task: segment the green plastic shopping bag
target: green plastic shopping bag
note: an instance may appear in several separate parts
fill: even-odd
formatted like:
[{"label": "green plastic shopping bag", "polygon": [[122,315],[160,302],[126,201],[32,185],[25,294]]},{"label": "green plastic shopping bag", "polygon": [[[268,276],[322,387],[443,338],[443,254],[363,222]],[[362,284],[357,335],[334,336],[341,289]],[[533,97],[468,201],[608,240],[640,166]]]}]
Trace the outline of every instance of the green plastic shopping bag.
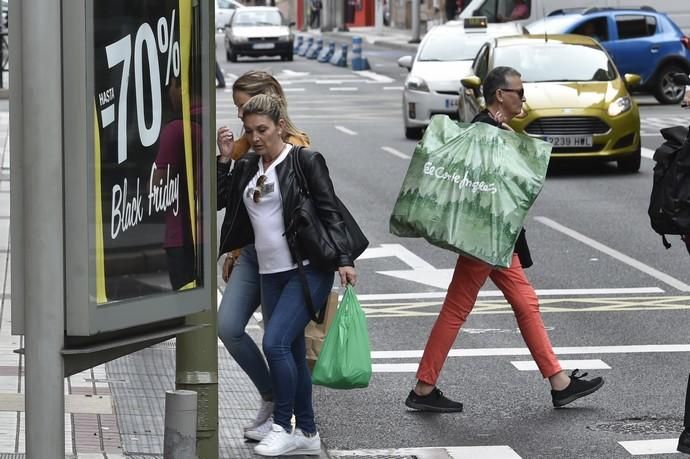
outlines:
[{"label": "green plastic shopping bag", "polygon": [[510,267],[514,247],[527,214],[544,184],[552,146],[547,142],[522,134],[500,129],[485,123],[459,123],[444,115],[433,116],[422,140],[416,147],[390,219],[390,232],[401,237],[422,237],[434,245],[467,255],[498,267]]},{"label": "green plastic shopping bag", "polygon": [[318,359],[312,373],[312,383],[336,389],[344,389],[363,388],[368,386],[372,372],[372,368],[370,348],[365,314],[360,305],[353,286],[348,285],[325,339]]}]

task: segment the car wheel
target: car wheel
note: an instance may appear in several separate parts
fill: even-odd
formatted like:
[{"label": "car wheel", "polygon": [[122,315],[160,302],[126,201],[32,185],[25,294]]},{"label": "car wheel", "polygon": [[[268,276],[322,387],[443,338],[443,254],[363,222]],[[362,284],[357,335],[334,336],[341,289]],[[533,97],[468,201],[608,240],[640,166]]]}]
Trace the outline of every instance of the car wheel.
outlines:
[{"label": "car wheel", "polygon": [[660,71],[653,88],[655,98],[662,104],[678,104],[683,99],[684,93],[684,87],[679,85],[675,84],[672,78],[673,74],[684,72],[681,68],[675,65],[667,65]]},{"label": "car wheel", "polygon": [[639,171],[641,164],[641,151],[639,148],[635,153],[617,161],[617,166],[619,171],[629,173],[635,173]]},{"label": "car wheel", "polygon": [[228,54],[227,59],[228,57],[228,61],[233,62],[237,62],[238,58],[237,54],[231,51],[229,51]]},{"label": "car wheel", "polygon": [[413,127],[405,127],[405,137],[408,139],[414,140],[418,140],[422,138],[423,132],[423,128]]},{"label": "car wheel", "polygon": [[288,52],[285,58],[286,61],[292,61],[294,60],[293,56],[293,52],[292,50]]}]

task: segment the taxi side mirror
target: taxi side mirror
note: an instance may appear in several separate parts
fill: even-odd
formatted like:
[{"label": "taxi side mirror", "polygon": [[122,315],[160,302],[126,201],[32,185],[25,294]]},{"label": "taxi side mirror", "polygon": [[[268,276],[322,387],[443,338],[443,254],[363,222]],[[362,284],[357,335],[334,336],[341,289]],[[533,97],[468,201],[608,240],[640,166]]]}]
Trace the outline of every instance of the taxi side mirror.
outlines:
[{"label": "taxi side mirror", "polygon": [[407,55],[409,56],[403,56],[398,59],[398,66],[401,67],[405,68],[409,71],[411,70],[412,66],[412,56]]},{"label": "taxi side mirror", "polygon": [[633,74],[627,73],[624,76],[624,80],[628,88],[632,88],[638,86],[641,82],[641,76],[637,74]]},{"label": "taxi side mirror", "polygon": [[465,78],[461,79],[461,84],[462,82],[463,87],[471,89],[478,90],[481,86],[481,80],[479,77],[475,76],[470,76]]}]

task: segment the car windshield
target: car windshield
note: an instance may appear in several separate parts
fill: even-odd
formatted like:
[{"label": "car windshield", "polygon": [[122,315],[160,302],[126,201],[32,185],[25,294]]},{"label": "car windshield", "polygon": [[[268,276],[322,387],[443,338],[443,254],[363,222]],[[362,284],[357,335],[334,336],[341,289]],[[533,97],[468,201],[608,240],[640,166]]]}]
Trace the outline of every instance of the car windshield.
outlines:
[{"label": "car windshield", "polygon": [[548,43],[539,45],[532,44],[528,45],[496,47],[495,51],[494,66],[509,66],[518,70],[522,75],[522,81],[527,82],[598,81],[610,81],[615,79],[617,75],[614,65],[602,50],[589,46]]},{"label": "car windshield", "polygon": [[475,56],[482,45],[490,38],[489,35],[483,33],[475,35],[458,33],[455,29],[447,32],[437,33],[431,36],[420,51],[418,61],[453,61],[472,60]]},{"label": "car windshield", "polygon": [[234,24],[236,26],[278,26],[282,25],[282,17],[278,11],[238,11],[235,13]]}]

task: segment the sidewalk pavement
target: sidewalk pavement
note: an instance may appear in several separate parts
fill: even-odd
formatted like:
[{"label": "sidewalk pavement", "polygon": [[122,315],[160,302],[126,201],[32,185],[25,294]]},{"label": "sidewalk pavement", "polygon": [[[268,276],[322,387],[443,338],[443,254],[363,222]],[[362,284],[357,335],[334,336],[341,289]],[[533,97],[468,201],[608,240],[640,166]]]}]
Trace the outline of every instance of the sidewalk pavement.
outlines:
[{"label": "sidewalk pavement", "polygon": [[[74,459],[150,459],[163,457],[163,447],[165,391],[175,388],[175,340],[170,340],[77,374],[65,379],[65,456]],[[7,100],[0,100],[0,392],[0,459],[16,459],[25,457],[24,370],[24,357],[13,351],[24,346],[23,337],[11,335],[11,313],[9,224],[10,220],[9,143],[9,106]],[[237,459],[254,458],[253,447],[257,444],[243,440],[242,426],[253,418],[259,405],[259,398],[254,386],[219,341],[219,455],[220,459]],[[247,328],[252,338],[260,342],[261,328],[255,320]],[[320,458],[330,458],[324,447]]]},{"label": "sidewalk pavement", "polygon": [[401,29],[383,26],[381,29],[381,33],[377,33],[375,27],[349,27],[349,31],[340,31],[336,29],[332,31],[322,31],[318,29],[309,29],[308,31],[297,33],[305,37],[312,36],[321,36],[327,39],[346,41],[351,44],[352,37],[358,36],[362,38],[363,45],[370,44],[396,49],[405,50],[415,52],[419,43],[410,43],[412,36],[412,29]]}]

